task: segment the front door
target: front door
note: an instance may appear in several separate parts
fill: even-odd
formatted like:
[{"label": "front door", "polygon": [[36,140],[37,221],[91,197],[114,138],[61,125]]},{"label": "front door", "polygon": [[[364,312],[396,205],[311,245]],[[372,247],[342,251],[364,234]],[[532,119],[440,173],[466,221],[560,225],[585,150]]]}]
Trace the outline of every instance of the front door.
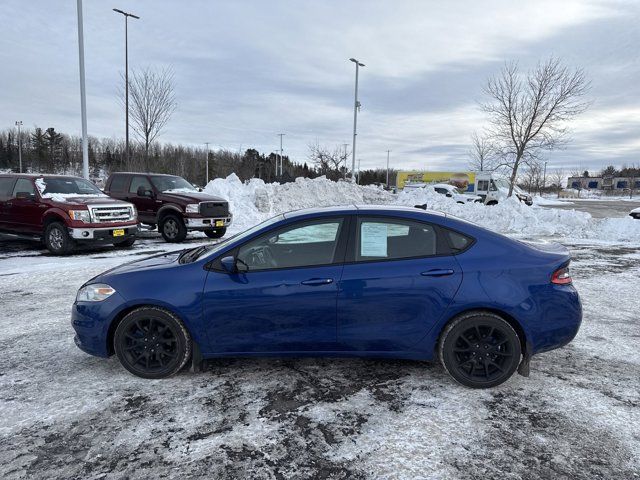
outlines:
[{"label": "front door", "polygon": [[234,251],[240,271],[236,273],[215,270],[209,271],[203,294],[203,309],[210,344],[208,349],[210,353],[301,352],[334,350],[336,346],[336,310],[337,288],[343,266],[346,225],[345,218],[324,218],[311,221],[300,221],[273,230],[249,241]]},{"label": "front door", "polygon": [[[136,175],[132,177],[130,184],[129,191],[126,200],[132,203],[136,206],[141,223],[155,223],[157,210],[155,198],[149,195],[150,192],[153,192],[153,188],[147,176],[140,175]],[[145,191],[146,195],[142,196],[138,195],[138,191],[141,187]]]},{"label": "front door", "polygon": [[462,273],[454,256],[445,254],[435,227],[423,222],[384,217],[360,217],[356,225],[351,262],[346,263],[340,283],[338,301],[338,341],[341,349],[373,352],[396,351],[411,351],[446,312],[461,282]]}]

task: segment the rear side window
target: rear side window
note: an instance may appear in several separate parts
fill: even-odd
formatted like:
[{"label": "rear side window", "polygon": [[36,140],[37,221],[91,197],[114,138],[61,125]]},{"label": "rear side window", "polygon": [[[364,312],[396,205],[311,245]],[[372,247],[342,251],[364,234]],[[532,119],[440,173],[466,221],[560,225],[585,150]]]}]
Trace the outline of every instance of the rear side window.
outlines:
[{"label": "rear side window", "polygon": [[112,192],[126,192],[126,185],[129,178],[125,175],[114,175],[111,182],[109,189]]},{"label": "rear side window", "polygon": [[443,230],[448,239],[451,251],[454,254],[462,252],[466,250],[473,242],[472,238],[462,234],[461,233],[446,229]]},{"label": "rear side window", "polygon": [[390,260],[408,258],[433,256],[437,254],[437,234],[435,228],[431,225],[426,223],[400,219],[362,218],[358,222],[356,246],[356,261]]},{"label": "rear side window", "polygon": [[12,192],[15,179],[11,177],[0,177],[0,199],[5,198],[5,199],[10,197]]},{"label": "rear side window", "polygon": [[35,196],[35,188],[33,183],[30,179],[19,178],[16,182],[15,187],[14,185],[13,193],[12,197],[16,197],[16,194],[20,192],[23,193],[25,192]]}]

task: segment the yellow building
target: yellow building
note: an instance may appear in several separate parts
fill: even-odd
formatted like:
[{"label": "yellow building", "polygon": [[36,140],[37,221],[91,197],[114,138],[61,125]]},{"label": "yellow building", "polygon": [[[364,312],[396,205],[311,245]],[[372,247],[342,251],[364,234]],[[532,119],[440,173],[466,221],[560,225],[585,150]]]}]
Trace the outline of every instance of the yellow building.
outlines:
[{"label": "yellow building", "polygon": [[440,183],[451,184],[463,190],[473,191],[473,185],[475,182],[475,172],[447,172],[433,171],[429,172],[423,171],[398,171],[396,179],[396,186],[398,190],[403,189],[406,183],[429,183],[427,184]]}]

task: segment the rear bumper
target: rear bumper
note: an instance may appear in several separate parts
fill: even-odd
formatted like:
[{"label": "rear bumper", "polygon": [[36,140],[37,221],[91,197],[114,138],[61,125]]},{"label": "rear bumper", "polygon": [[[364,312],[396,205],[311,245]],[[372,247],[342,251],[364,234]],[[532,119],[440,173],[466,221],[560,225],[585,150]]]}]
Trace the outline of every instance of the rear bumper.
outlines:
[{"label": "rear bumper", "polygon": [[538,321],[529,323],[528,341],[531,355],[563,347],[572,341],[577,334],[582,322],[582,306],[577,290],[571,285],[564,286],[553,286],[554,295],[547,297],[542,307],[542,315]]},{"label": "rear bumper", "polygon": [[[202,230],[214,228],[225,228],[229,226],[232,222],[232,216],[230,213],[228,216],[222,217],[185,217],[185,224],[188,229],[193,230]],[[220,226],[219,222],[223,222]]]},{"label": "rear bumper", "polygon": [[[126,239],[137,236],[138,229],[137,225],[126,225],[128,226],[105,227],[94,227],[78,228],[74,227],[68,229],[70,237],[77,240],[102,241],[106,242],[126,240]],[[114,236],[114,230],[124,230],[124,235]]]}]

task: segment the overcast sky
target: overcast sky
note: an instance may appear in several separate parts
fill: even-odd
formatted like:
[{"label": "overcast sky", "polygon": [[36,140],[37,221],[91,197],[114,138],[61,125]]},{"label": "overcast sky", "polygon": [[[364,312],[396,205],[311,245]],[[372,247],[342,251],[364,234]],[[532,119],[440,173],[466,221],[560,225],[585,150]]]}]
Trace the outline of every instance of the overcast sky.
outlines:
[{"label": "overcast sky", "polygon": [[[360,75],[361,112],[358,118],[358,154],[363,168],[384,167],[389,148],[393,167],[427,169],[466,168],[471,132],[482,129],[485,119],[478,106],[487,77],[497,72],[505,61],[517,60],[525,70],[554,54],[568,65],[585,68],[591,83],[591,108],[572,124],[572,143],[564,150],[547,154],[551,167],[600,169],[605,164],[640,164],[640,1],[612,2],[575,0],[433,2],[421,1],[174,1],[84,0],[86,74],[89,134],[100,137],[124,137],[124,114],[116,95],[121,74],[124,70],[124,19],[110,9],[114,7],[140,15],[141,19],[129,21],[129,67],[174,68],[178,109],[159,140],[197,145],[207,141],[215,148],[243,149],[253,147],[265,153],[277,149],[279,132],[284,132],[284,152],[299,162],[307,158],[307,145],[316,140],[329,146],[351,143],[353,115],[354,56],[366,64]],[[0,128],[9,128],[19,119],[27,126],[53,127],[67,133],[80,134],[76,1],[4,0],[0,43]]]}]

